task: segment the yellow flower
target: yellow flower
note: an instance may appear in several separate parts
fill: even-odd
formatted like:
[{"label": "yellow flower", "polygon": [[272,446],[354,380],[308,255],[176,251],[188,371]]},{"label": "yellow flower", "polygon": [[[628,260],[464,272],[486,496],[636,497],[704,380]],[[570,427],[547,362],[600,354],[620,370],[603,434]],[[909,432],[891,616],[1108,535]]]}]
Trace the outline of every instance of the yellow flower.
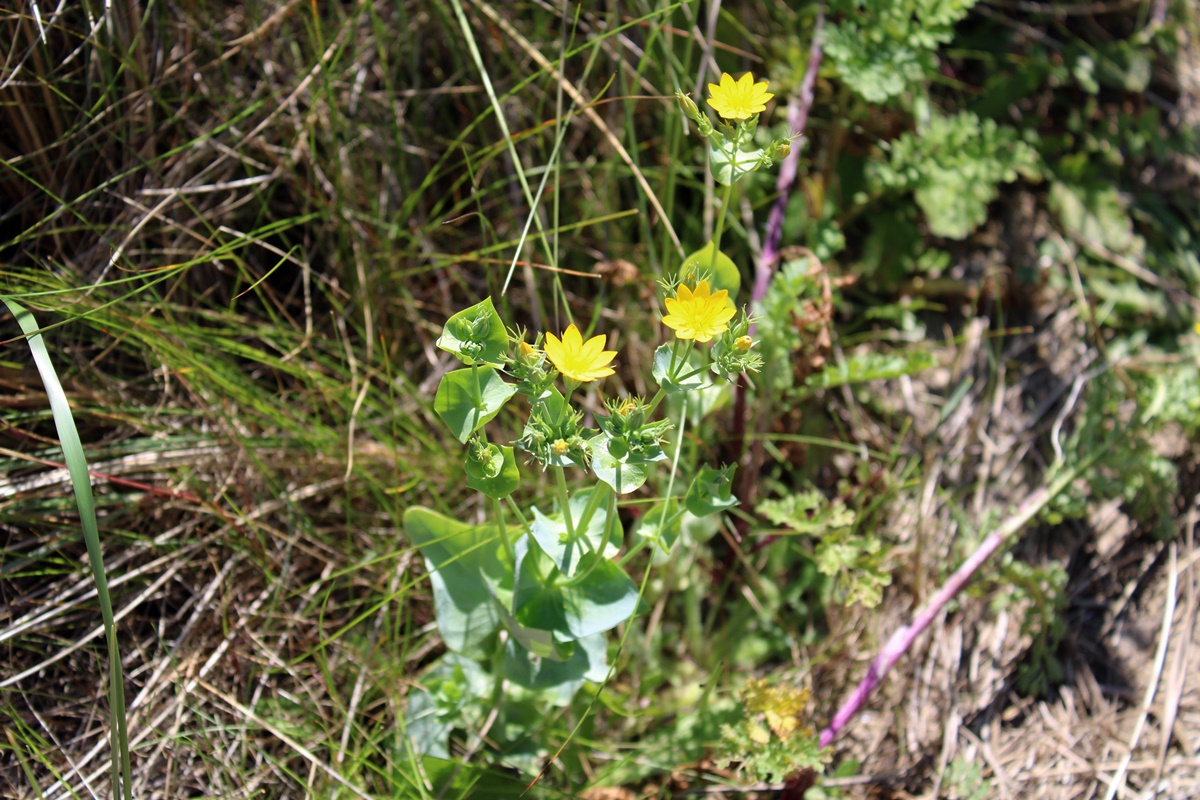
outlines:
[{"label": "yellow flower", "polygon": [[756,114],[765,110],[765,103],[775,96],[767,91],[768,81],[754,82],[752,74],[748,72],[736,81],[727,73],[722,73],[720,84],[707,84],[711,96],[707,101],[723,119],[745,120]]},{"label": "yellow flower", "polygon": [[585,343],[577,327],[573,323],[564,332],[561,340],[552,333],[547,333],[544,348],[546,355],[563,376],[583,383],[594,381],[603,377],[614,374],[614,370],[608,366],[616,355],[616,351],[608,351],[603,349],[606,337],[602,335],[592,337]]},{"label": "yellow flower", "polygon": [[725,289],[712,294],[707,280],[701,280],[694,290],[681,283],[678,288],[676,297],[666,298],[665,303],[669,313],[662,318],[663,324],[674,330],[678,339],[692,339],[702,343],[709,342],[714,337],[728,330],[728,323],[737,311],[727,304],[728,293]]}]

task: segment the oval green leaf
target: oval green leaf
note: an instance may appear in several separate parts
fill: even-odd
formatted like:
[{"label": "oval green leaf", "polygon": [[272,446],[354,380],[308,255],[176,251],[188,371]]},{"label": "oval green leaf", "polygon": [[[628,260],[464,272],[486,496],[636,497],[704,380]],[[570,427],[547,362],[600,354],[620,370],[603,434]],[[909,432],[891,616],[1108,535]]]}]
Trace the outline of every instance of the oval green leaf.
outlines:
[{"label": "oval green leaf", "polygon": [[434,403],[435,410],[459,441],[465,443],[472,433],[494,418],[503,406],[517,391],[516,387],[504,381],[492,367],[477,366],[448,372],[440,381]]}]

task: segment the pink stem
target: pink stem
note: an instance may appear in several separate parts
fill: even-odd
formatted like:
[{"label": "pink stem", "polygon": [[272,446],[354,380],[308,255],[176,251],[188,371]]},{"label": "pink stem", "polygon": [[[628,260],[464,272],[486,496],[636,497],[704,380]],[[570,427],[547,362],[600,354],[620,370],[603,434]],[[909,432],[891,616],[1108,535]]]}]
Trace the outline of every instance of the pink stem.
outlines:
[{"label": "pink stem", "polygon": [[947,603],[961,591],[981,565],[997,551],[1008,537],[1023,527],[1049,500],[1059,490],[1057,486],[1039,488],[1026,498],[1018,508],[1016,513],[985,539],[954,573],[937,593],[909,624],[898,629],[873,661],[864,677],[851,695],[835,714],[830,725],[820,733],[820,747],[828,747],[845,725],[862,709],[871,693],[918,637],[940,613]]},{"label": "pink stem", "polygon": [[[778,258],[787,204],[797,176],[800,157],[801,144],[798,140],[783,162],[777,180],[776,189],[778,196],[770,211],[761,258],[757,266],[751,301],[751,307],[758,305],[765,296]],[[788,107],[788,128],[794,136],[804,132],[814,99],[813,88],[822,58],[821,37],[824,21],[824,10],[822,6],[813,33],[807,70],[801,84],[797,97],[790,99]]]}]

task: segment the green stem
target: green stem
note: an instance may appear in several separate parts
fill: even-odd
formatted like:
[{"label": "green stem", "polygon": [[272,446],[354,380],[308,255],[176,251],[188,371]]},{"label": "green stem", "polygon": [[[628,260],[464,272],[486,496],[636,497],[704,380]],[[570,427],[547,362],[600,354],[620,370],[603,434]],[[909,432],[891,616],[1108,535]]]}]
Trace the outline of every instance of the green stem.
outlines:
[{"label": "green stem", "polygon": [[505,523],[503,507],[499,499],[494,498],[490,498],[491,505],[504,547],[512,563],[515,568],[516,562],[515,551]]},{"label": "green stem", "polygon": [[555,421],[556,426],[562,426],[565,419],[570,415],[570,397],[579,384],[572,380],[564,377],[564,383],[565,393],[563,397],[563,402]]},{"label": "green stem", "polygon": [[679,383],[682,379],[678,377],[677,373],[683,366],[687,365],[691,350],[694,345],[694,340],[686,340],[676,339],[672,348],[672,359],[668,377],[673,383]]},{"label": "green stem", "polygon": [[591,560],[587,567],[579,573],[563,583],[563,585],[574,585],[583,581],[601,562],[604,558],[604,554],[611,540],[613,530],[616,524],[616,493],[610,491],[607,516],[605,520],[605,528],[601,543],[596,553],[597,557]]},{"label": "green stem", "polygon": [[616,565],[624,569],[625,565],[650,544],[650,540],[643,537],[638,540],[627,552],[616,561]]},{"label": "green stem", "polygon": [[[717,261],[726,217],[728,216],[734,184],[732,180],[725,188],[718,214],[713,240],[713,250],[709,268],[710,276],[715,275]],[[733,166],[736,167],[737,157],[740,150],[740,140],[743,128],[739,124],[737,128],[737,132],[731,146]]]},{"label": "green stem", "polygon": [[[667,499],[666,502],[670,503],[673,496],[673,488],[677,472],[685,431],[687,416],[687,398],[683,397],[680,410],[680,419],[677,443],[674,455],[672,459],[672,466],[667,488],[665,495]],[[681,513],[680,510],[675,513]]]},{"label": "green stem", "polygon": [[709,268],[709,276],[715,275],[716,270],[717,258],[720,251],[721,238],[722,238],[725,220],[727,216],[733,190],[733,183],[730,183],[725,189],[719,211],[713,239],[713,251]]},{"label": "green stem", "polygon": [[560,466],[555,466],[555,470],[557,481],[557,491],[560,509],[566,526],[567,534],[569,539],[573,540],[575,535],[571,515],[569,504],[569,498],[565,476],[565,470]]},{"label": "green stem", "polygon": [[520,520],[522,531],[529,531],[530,526],[529,522],[514,501],[511,496],[511,495],[504,498],[510,509],[519,520]]},{"label": "green stem", "polygon": [[474,419],[472,431],[480,427],[478,423],[482,412],[481,408],[482,402],[482,390],[479,377],[479,364],[477,363],[472,366],[472,376],[474,387],[474,393],[473,400],[475,404],[473,409]]},{"label": "green stem", "polygon": [[586,531],[603,495],[607,492],[611,494],[612,490],[607,484],[598,483],[592,490],[589,496],[588,502],[576,526],[580,532],[585,546],[589,552],[596,552],[587,536]]},{"label": "green stem", "polygon": [[658,406],[666,396],[666,391],[660,388],[646,408],[646,418],[649,419]]}]

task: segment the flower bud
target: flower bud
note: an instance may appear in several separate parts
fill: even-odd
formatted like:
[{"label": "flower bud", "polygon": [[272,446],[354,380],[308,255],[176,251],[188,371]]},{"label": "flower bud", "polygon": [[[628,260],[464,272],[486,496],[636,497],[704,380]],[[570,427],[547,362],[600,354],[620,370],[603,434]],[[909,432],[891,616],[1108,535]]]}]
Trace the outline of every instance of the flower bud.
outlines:
[{"label": "flower bud", "polygon": [[738,351],[744,353],[750,350],[754,343],[752,337],[748,335],[743,335],[735,340],[734,345]]},{"label": "flower bud", "polygon": [[681,92],[677,91],[675,95],[680,106],[685,115],[694,121],[698,122],[701,114],[695,102],[689,97]]},{"label": "flower bud", "polygon": [[609,440],[608,447],[608,452],[613,458],[620,459],[624,458],[629,452],[629,444],[628,439],[624,436],[618,436]]},{"label": "flower bud", "polygon": [[561,457],[566,456],[570,449],[570,445],[565,440],[560,438],[554,441],[551,446],[554,455]]},{"label": "flower bud", "polygon": [[780,159],[785,159],[790,153],[791,147],[789,143],[785,142],[776,147],[776,157]]}]

